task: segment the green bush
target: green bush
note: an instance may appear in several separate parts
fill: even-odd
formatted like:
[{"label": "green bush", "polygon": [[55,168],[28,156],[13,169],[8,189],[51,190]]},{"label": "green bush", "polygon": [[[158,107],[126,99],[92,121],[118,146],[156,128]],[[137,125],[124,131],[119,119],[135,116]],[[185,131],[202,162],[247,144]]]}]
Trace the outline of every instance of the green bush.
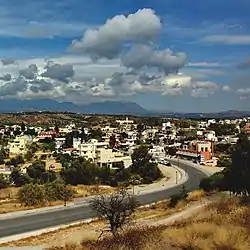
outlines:
[{"label": "green bush", "polygon": [[205,191],[208,192],[214,191],[216,190],[221,191],[226,190],[226,185],[225,178],[223,173],[216,173],[208,177],[203,178],[200,182],[200,183],[199,187]]},{"label": "green bush", "polygon": [[22,205],[27,206],[35,206],[41,204],[45,201],[45,195],[44,188],[41,186],[37,184],[27,184],[25,185],[19,189],[18,194],[18,199]]},{"label": "green bush", "polygon": [[25,186],[21,187],[18,193],[18,199],[22,205],[27,206],[36,206],[42,204],[47,201],[50,202],[60,200],[67,201],[72,199],[74,195],[74,190],[70,187],[65,185],[62,181],[57,180],[53,182],[45,184],[45,185],[32,184],[32,183],[24,185]]},{"label": "green bush", "polygon": [[0,189],[2,189],[7,188],[9,184],[9,180],[7,176],[3,174],[0,174]]},{"label": "green bush", "polygon": [[13,168],[11,172],[10,177],[13,183],[14,183],[16,187],[20,187],[31,182],[31,181],[30,177],[26,174],[21,172],[21,170],[20,169],[16,167],[17,168]]},{"label": "green bush", "polygon": [[45,197],[47,201],[52,202],[50,201],[65,200],[67,201],[73,198],[74,192],[74,191],[71,187],[66,185],[61,181],[56,180],[56,181],[49,183],[45,185]]}]

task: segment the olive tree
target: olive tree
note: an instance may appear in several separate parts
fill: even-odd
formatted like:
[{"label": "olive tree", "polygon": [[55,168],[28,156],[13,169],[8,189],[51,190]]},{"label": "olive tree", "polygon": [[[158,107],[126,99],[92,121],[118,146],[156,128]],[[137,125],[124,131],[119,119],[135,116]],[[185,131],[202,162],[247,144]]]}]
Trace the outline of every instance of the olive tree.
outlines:
[{"label": "olive tree", "polygon": [[112,233],[114,237],[119,237],[119,231],[121,230],[131,222],[131,216],[135,211],[139,204],[135,197],[129,193],[125,190],[120,190],[110,195],[100,195],[94,198],[90,202],[90,208],[96,213],[98,217],[105,219],[108,223],[108,229],[102,231],[100,236],[106,231]]}]

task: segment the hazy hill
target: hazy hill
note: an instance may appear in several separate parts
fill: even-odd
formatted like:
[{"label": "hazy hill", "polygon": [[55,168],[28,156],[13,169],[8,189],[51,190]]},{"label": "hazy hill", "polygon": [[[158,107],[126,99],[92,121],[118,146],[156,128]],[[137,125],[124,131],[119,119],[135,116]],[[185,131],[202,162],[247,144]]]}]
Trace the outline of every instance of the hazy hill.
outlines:
[{"label": "hazy hill", "polygon": [[10,99],[6,100],[0,100],[0,113],[28,111],[63,111],[79,113],[100,114],[143,114],[148,112],[139,105],[135,103],[129,102],[109,101],[93,103],[84,105],[77,105],[73,103],[69,102],[60,102],[53,100],[48,99],[30,100],[23,100]]}]

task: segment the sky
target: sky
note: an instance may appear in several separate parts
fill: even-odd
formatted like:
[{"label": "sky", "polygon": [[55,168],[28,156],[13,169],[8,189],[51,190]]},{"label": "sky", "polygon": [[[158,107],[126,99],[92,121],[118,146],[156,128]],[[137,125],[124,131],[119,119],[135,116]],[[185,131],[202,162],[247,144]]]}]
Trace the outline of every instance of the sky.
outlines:
[{"label": "sky", "polygon": [[43,99],[47,98],[81,104],[110,100],[135,102],[148,110],[194,112],[212,112],[230,110],[250,110],[250,0],[192,0],[90,0],[1,0],[0,13],[0,99]]}]

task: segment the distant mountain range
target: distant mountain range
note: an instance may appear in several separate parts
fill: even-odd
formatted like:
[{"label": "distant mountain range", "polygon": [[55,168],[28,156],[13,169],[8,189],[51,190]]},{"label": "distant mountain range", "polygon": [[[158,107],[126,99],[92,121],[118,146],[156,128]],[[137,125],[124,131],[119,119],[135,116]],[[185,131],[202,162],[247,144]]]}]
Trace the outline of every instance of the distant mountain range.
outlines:
[{"label": "distant mountain range", "polygon": [[11,113],[33,111],[71,112],[75,113],[92,114],[127,114],[134,115],[157,116],[164,116],[172,118],[189,118],[193,119],[212,118],[218,119],[225,118],[231,118],[250,117],[250,111],[240,111],[232,110],[220,112],[208,113],[204,113],[164,112],[153,111],[147,110],[139,105],[135,103],[131,102],[109,101],[99,102],[82,105],[75,104],[71,102],[59,102],[55,100],[47,99],[26,100],[8,99],[0,100],[0,113]]},{"label": "distant mountain range", "polygon": [[54,100],[48,99],[28,100],[6,99],[4,100],[0,100],[0,113],[13,113],[17,112],[38,111],[58,111],[58,112],[62,111],[78,113],[95,114],[135,114],[142,115],[148,113],[148,111],[137,104],[132,102],[107,101],[103,102],[92,103],[83,105],[78,105],[71,102],[59,102]]}]

